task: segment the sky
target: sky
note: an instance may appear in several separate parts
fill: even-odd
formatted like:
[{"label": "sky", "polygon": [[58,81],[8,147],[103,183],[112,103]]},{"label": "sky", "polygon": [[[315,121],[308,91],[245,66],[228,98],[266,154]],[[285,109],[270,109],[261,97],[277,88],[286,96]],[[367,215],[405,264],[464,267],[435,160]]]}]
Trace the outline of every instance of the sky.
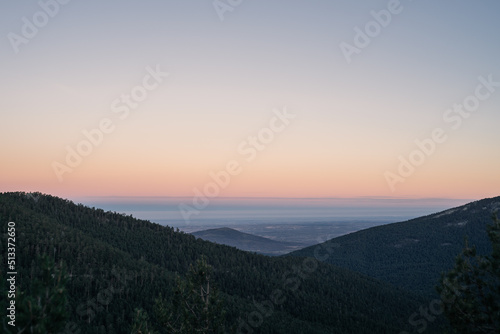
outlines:
[{"label": "sky", "polygon": [[500,131],[500,26],[498,1],[405,0],[397,1],[245,0],[189,1],[5,0],[0,3],[0,137],[0,191],[38,191],[68,198],[95,196],[160,196],[185,197],[191,206],[203,208],[203,199],[243,197],[303,198],[427,198],[478,199],[500,195]]}]

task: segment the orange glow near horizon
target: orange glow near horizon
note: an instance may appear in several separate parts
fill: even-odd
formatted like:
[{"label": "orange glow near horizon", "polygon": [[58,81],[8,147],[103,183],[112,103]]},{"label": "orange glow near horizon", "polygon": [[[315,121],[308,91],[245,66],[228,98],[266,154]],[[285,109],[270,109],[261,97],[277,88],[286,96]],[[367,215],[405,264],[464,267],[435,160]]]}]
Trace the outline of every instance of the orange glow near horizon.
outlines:
[{"label": "orange glow near horizon", "polygon": [[[223,23],[207,2],[153,1],[146,5],[133,1],[116,16],[94,14],[115,12],[116,3],[83,1],[78,10],[69,8],[17,52],[4,40],[0,97],[0,191],[39,191],[63,197],[94,196],[194,196],[194,189],[202,189],[212,181],[209,173],[224,170],[230,161],[236,161],[242,168],[218,194],[224,197],[348,197],[378,196],[396,198],[482,198],[500,195],[500,130],[500,64],[498,35],[497,5],[466,2],[454,11],[441,2],[421,2],[404,14],[409,20],[394,20],[376,40],[348,61],[339,46],[342,41],[353,41],[353,28],[371,15],[372,2],[324,1],[312,6],[307,2],[252,2],[253,9],[242,6]],[[38,4],[19,1],[3,2],[0,12],[6,35],[20,26]],[[443,139],[429,141],[436,129],[441,129]],[[427,15],[437,10],[444,15]],[[416,143],[427,143],[424,150]]]}]

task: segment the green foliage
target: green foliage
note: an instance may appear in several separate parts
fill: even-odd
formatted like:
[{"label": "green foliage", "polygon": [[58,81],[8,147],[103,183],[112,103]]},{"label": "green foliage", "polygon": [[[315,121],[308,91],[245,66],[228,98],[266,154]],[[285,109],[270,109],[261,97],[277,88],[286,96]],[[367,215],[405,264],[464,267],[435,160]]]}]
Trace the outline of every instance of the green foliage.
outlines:
[{"label": "green foliage", "polygon": [[[468,236],[471,243],[475,244],[478,254],[487,254],[492,250],[486,231],[486,227],[491,221],[491,214],[496,210],[500,209],[500,197],[495,197],[474,202],[438,213],[403,222],[390,224],[374,227],[332,239],[324,243],[324,247],[333,249],[332,253],[323,260],[327,263],[350,269],[395,285],[410,291],[429,295],[432,299],[436,293],[435,286],[440,277],[441,272],[448,270],[453,266],[456,255],[462,250],[464,237]],[[316,245],[289,254],[289,256],[315,256]]]},{"label": "green foliage", "polygon": [[[129,333],[133,330],[167,332],[154,314],[154,301],[161,293],[165,308],[170,309],[175,298],[189,293],[189,280],[207,287],[202,274],[188,270],[203,256],[210,260],[212,268],[210,275],[210,289],[215,281],[219,289],[219,297],[225,307],[226,318],[215,316],[229,333],[236,332],[235,328],[248,328],[254,333],[382,333],[397,332],[407,324],[408,316],[424,302],[422,298],[368,277],[310,259],[295,257],[267,257],[204,241],[168,227],[120,214],[87,207],[51,196],[41,195],[35,200],[23,193],[2,193],[0,197],[0,222],[15,221],[18,240],[17,254],[19,290],[27,291],[40,266],[36,257],[47,253],[57,263],[64,261],[68,275],[66,286],[68,301],[67,311],[69,318],[64,327],[64,333]],[[1,239],[0,254],[6,254],[6,244]],[[0,270],[6,267],[6,258],[1,258]],[[216,308],[210,308],[216,315],[220,312]]]},{"label": "green foliage", "polygon": [[497,333],[500,329],[500,221],[495,217],[493,225],[488,226],[488,235],[492,245],[492,253],[488,256],[478,256],[475,247],[470,247],[467,242],[461,254],[457,257],[455,267],[442,277],[438,290],[441,294],[445,313],[455,333]]},{"label": "green foliage", "polygon": [[167,332],[176,333],[224,333],[224,324],[225,312],[222,306],[222,301],[215,286],[211,280],[212,268],[208,265],[205,257],[202,257],[194,266],[190,266],[186,279],[182,280],[178,276],[176,282],[176,287],[172,301],[169,302],[160,298],[156,300],[155,310],[159,321],[167,330]]},{"label": "green foliage", "polygon": [[157,332],[152,329],[150,324],[149,321],[149,317],[146,311],[145,310],[136,308],[134,311],[134,315],[135,314],[132,326],[131,334],[157,334]]},{"label": "green foliage", "polygon": [[39,257],[37,262],[41,264],[41,269],[31,281],[29,285],[24,290],[16,294],[16,327],[7,326],[7,331],[14,333],[25,333],[36,334],[57,333],[64,327],[69,315],[67,311],[67,293],[66,288],[67,276],[62,262],[56,265],[53,260],[47,256]]}]

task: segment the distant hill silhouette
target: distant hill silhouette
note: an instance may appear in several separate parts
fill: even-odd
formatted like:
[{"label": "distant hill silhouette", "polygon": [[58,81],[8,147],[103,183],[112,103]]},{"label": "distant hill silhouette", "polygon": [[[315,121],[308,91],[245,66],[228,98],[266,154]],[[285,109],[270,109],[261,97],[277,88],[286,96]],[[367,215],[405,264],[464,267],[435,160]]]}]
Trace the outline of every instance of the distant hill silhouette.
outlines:
[{"label": "distant hill silhouette", "polygon": [[[408,221],[369,228],[329,240],[323,244],[333,250],[325,262],[356,271],[393,284],[411,291],[432,294],[442,272],[452,268],[456,257],[464,247],[464,239],[467,235],[470,245],[475,245],[479,254],[486,254],[490,252],[490,244],[486,231],[486,225],[491,224],[493,213],[500,210],[500,197],[496,197],[477,201],[458,207]],[[290,256],[314,256],[315,245],[290,253]]]},{"label": "distant hill silhouette", "polygon": [[242,250],[254,252],[267,255],[282,255],[306,246],[299,243],[278,241],[263,237],[238,231],[227,227],[211,229],[190,233],[198,238],[199,238],[220,244],[232,246]]}]

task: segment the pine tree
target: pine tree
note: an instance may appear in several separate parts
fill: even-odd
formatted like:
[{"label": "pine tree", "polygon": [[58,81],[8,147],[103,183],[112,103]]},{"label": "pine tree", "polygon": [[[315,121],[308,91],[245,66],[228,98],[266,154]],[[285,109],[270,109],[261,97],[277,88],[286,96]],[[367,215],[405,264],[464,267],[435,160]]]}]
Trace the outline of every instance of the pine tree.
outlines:
[{"label": "pine tree", "polygon": [[222,303],[217,290],[211,281],[212,267],[207,264],[205,256],[203,257],[193,266],[191,265],[185,280],[181,280],[178,276],[174,297],[170,303],[161,298],[156,299],[155,312],[159,321],[169,333],[224,333],[224,321],[225,313],[222,307]]},{"label": "pine tree", "polygon": [[66,287],[67,275],[62,263],[56,265],[51,257],[43,256],[37,260],[42,263],[40,275],[32,281],[29,288],[17,294],[16,297],[18,307],[17,312],[17,316],[16,333],[29,333],[38,334],[57,333],[62,330],[68,318],[67,303],[67,294]]},{"label": "pine tree", "polygon": [[467,241],[464,249],[461,254],[457,257],[455,267],[445,275],[442,276],[441,283],[437,288],[441,295],[444,311],[455,333],[499,333],[500,329],[500,221],[495,217],[492,225],[488,226],[488,235],[492,245],[492,254],[488,256],[477,256],[475,247],[469,247]]},{"label": "pine tree", "polygon": [[150,324],[149,323],[149,317],[146,311],[136,308],[134,311],[135,316],[134,317],[134,321],[132,327],[131,334],[157,334],[157,332],[152,329]]}]

